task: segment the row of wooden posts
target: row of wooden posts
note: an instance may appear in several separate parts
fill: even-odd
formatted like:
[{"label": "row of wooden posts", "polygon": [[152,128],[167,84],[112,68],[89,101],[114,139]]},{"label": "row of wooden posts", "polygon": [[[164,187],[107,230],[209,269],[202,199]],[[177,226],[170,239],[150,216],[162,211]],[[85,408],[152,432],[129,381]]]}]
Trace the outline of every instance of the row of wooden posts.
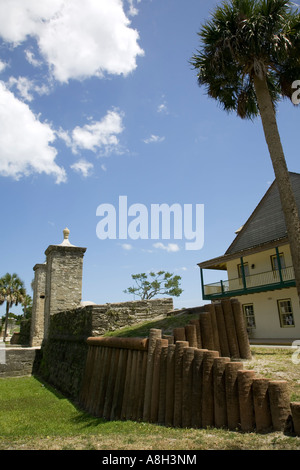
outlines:
[{"label": "row of wooden posts", "polygon": [[[219,350],[206,348],[206,333],[209,329],[216,309],[199,313],[199,326],[194,321],[182,329],[173,331],[173,335],[165,337],[160,329],[152,329],[148,338],[133,338],[101,337],[88,339],[88,352],[80,399],[81,406],[93,415],[110,420],[135,420],[162,424],[177,427],[186,427],[205,428],[209,426],[260,432],[271,430],[283,430],[289,416],[293,413],[294,428],[299,432],[300,412],[299,404],[290,404],[288,384],[286,381],[276,381],[260,377],[252,370],[245,370],[241,357],[249,358],[250,348],[241,329],[235,329],[239,351],[235,358],[222,355],[225,334],[217,327],[219,343],[215,341],[212,345],[219,344]],[[232,303],[232,311],[239,311]],[[231,340],[227,334],[227,343]]]},{"label": "row of wooden posts", "polygon": [[[199,317],[190,321],[190,323],[183,328],[175,328],[173,332],[174,340],[185,340],[189,341],[189,345],[201,349],[205,349],[218,351],[220,356],[227,357],[234,359],[251,359],[251,353],[248,335],[240,302],[235,299],[228,299],[214,303],[205,305],[193,310],[200,312]],[[191,325],[194,325],[196,329],[193,329]]]}]

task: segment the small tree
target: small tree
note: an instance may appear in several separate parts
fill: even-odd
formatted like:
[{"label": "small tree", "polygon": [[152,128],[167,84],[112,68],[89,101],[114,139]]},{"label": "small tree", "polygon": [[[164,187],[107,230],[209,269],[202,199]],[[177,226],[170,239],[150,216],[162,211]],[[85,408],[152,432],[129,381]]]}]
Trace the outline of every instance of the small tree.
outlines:
[{"label": "small tree", "polygon": [[125,290],[124,291],[125,293],[137,295],[143,300],[150,299],[158,295],[167,295],[179,297],[183,291],[180,287],[180,283],[181,277],[164,271],[160,271],[156,273],[154,272],[149,272],[149,279],[146,273],[135,274],[131,276],[134,281],[136,285]]},{"label": "small tree", "polygon": [[12,274],[6,273],[0,280],[0,304],[6,303],[6,312],[4,326],[4,334],[3,341],[6,341],[8,323],[9,313],[9,309],[14,305],[18,305],[18,303],[22,303],[26,295],[26,292],[23,281],[20,279],[16,273]]},{"label": "small tree", "polygon": [[22,302],[23,310],[23,318],[25,319],[29,319],[31,318],[32,310],[32,298],[31,296],[26,294]]}]

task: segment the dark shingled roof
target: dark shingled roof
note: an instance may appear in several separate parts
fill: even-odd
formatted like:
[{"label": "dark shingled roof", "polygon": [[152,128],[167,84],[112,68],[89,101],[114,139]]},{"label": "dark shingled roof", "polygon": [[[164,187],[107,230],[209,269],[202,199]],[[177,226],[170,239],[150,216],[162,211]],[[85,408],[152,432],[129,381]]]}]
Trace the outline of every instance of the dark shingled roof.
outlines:
[{"label": "dark shingled roof", "polygon": [[[243,227],[242,227],[234,240],[227,250],[225,254],[231,254],[270,242],[284,238],[287,236],[286,226],[280,200],[276,179],[270,187]],[[300,174],[290,172],[290,178],[297,205],[300,213]]]}]

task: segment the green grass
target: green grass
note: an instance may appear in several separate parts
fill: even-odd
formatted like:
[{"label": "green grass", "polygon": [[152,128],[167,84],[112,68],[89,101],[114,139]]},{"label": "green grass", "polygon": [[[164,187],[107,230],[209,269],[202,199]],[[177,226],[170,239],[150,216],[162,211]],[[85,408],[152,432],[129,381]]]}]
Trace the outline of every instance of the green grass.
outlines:
[{"label": "green grass", "polygon": [[65,398],[33,376],[25,378],[0,379],[0,402],[1,414],[0,437],[0,450],[29,450],[148,450],[247,450],[296,450],[300,450],[300,438],[286,435],[279,432],[262,435],[251,433],[243,433],[211,428],[205,429],[178,429],[146,423],[126,421],[117,421],[107,422],[101,419],[93,417],[79,410]]},{"label": "green grass", "polygon": [[[148,450],[244,450],[300,450],[300,437],[289,436],[281,432],[263,434],[235,432],[221,429],[178,429],[147,423],[127,421],[107,421],[92,416],[79,409],[65,397],[36,377],[24,377],[21,378],[0,379],[0,449],[69,450]],[[293,351],[289,349],[271,348],[253,348],[253,361],[246,361],[244,368],[252,368],[262,375],[288,380],[291,388],[291,397],[300,402],[299,372],[300,366],[292,363],[291,358]]]},{"label": "green grass", "polygon": [[[300,437],[288,436],[281,432],[263,434],[235,432],[221,429],[176,429],[149,423],[126,421],[108,421],[92,416],[78,408],[56,390],[36,377],[24,377],[21,378],[0,379],[0,449],[25,450],[133,450],[254,450],[300,450]],[[244,368],[253,369],[259,374],[274,379],[285,379],[290,383],[291,400],[300,402],[300,366],[291,361],[294,350],[290,348],[256,348],[252,348],[253,357],[251,361],[245,361]],[[161,328],[164,334],[171,334],[174,327],[185,326],[192,318],[198,318],[198,314],[181,314],[127,327],[105,335],[140,337],[147,337],[151,328]]]},{"label": "green grass", "polygon": [[154,319],[154,320],[136,324],[119,329],[115,331],[108,332],[103,336],[133,337],[148,337],[151,328],[161,329],[164,334],[171,334],[174,328],[179,327],[183,327],[188,324],[191,320],[199,318],[199,313],[194,314],[181,314],[173,315],[159,319]]}]

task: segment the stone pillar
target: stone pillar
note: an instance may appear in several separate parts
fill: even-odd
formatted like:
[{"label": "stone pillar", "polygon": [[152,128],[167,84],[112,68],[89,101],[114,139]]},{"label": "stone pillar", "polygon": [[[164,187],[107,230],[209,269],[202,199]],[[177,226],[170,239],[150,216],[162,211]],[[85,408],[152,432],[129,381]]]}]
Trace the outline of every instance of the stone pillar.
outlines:
[{"label": "stone pillar", "polygon": [[69,229],[63,230],[64,238],[63,242],[59,245],[51,245],[45,250],[47,268],[46,277],[45,319],[44,334],[44,338],[47,340],[50,321],[50,316],[58,312],[76,308],[80,306],[82,294],[82,278],[83,258],[86,248],[78,247],[70,244],[69,239]]},{"label": "stone pillar", "polygon": [[46,278],[46,272],[47,268],[46,263],[42,264],[36,264],[33,269],[35,273],[34,277],[33,286],[33,293],[32,316],[31,320],[30,343],[30,347],[36,347],[41,346],[43,340],[44,334],[44,314],[45,300]]}]

